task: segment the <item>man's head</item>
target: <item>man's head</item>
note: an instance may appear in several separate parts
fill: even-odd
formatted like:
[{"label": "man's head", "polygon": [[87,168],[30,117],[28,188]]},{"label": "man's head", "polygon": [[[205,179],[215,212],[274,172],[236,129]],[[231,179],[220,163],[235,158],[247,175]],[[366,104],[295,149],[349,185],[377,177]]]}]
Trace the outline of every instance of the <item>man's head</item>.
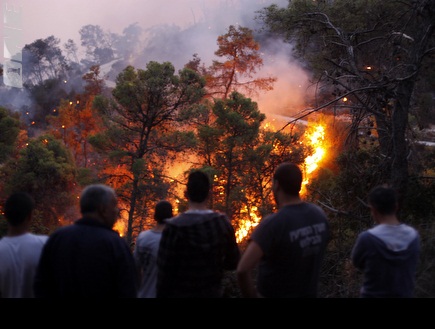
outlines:
[{"label": "man's head", "polygon": [[172,206],[170,202],[165,200],[161,200],[156,204],[155,208],[154,219],[155,219],[157,223],[162,224],[167,219],[173,217],[173,215]]},{"label": "man's head", "polygon": [[25,192],[17,192],[10,195],[7,199],[4,206],[4,214],[10,226],[16,227],[24,223],[28,219],[30,219],[33,211],[35,207],[35,202],[31,195]]},{"label": "man's head", "polygon": [[302,172],[296,164],[288,162],[284,162],[277,166],[273,176],[273,180],[274,186],[279,188],[285,194],[293,196],[298,196],[301,189],[302,179]]},{"label": "man's head", "polygon": [[189,201],[199,203],[203,202],[208,198],[210,190],[211,185],[210,180],[207,174],[199,170],[194,170],[189,174],[188,179],[186,192],[186,196]]},{"label": "man's head", "polygon": [[80,210],[83,216],[89,215],[87,216],[97,217],[102,223],[111,228],[112,228],[119,216],[119,210],[117,206],[117,196],[114,189],[104,184],[92,184],[94,185],[89,185],[84,188],[81,194],[80,201]]},{"label": "man's head", "polygon": [[385,186],[377,186],[370,191],[368,195],[368,204],[370,208],[376,212],[381,215],[393,215],[396,213],[398,205],[398,199],[396,191],[393,188]]}]

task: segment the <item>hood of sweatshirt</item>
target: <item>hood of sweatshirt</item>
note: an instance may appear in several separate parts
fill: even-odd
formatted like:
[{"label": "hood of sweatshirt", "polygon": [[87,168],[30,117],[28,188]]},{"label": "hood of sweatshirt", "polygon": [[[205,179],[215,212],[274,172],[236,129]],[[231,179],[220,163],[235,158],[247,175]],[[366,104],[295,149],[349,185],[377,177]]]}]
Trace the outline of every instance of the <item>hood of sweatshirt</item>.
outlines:
[{"label": "hood of sweatshirt", "polygon": [[372,228],[368,232],[375,236],[384,242],[387,247],[387,249],[395,252],[399,252],[408,249],[409,245],[414,241],[418,234],[415,229],[405,224],[396,225],[380,224]]}]

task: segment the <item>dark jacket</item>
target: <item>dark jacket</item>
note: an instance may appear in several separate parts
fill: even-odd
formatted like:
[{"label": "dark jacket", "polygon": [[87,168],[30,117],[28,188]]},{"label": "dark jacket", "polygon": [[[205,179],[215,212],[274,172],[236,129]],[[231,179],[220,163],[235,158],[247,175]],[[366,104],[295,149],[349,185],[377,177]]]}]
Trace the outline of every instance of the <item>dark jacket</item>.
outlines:
[{"label": "dark jacket", "polygon": [[92,219],[83,218],[70,225],[56,230],[49,238],[43,249],[36,275],[34,284],[35,296],[52,298],[67,297],[87,298],[136,297],[137,287],[137,278],[133,256],[125,240],[121,238],[117,232]]}]

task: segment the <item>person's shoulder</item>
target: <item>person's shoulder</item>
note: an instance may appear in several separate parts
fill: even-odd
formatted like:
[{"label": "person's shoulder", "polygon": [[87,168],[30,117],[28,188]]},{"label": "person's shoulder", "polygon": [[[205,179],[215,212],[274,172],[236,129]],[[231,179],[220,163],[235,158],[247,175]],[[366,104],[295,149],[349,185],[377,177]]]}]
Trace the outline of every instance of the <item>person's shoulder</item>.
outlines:
[{"label": "person's shoulder", "polygon": [[144,239],[148,239],[149,236],[160,233],[162,232],[157,232],[150,230],[152,229],[146,229],[148,230],[144,230],[140,232],[137,238],[137,241],[144,240]]},{"label": "person's shoulder", "polygon": [[357,237],[356,242],[357,243],[361,244],[362,242],[369,241],[373,239],[375,239],[375,235],[373,235],[370,231],[370,229],[366,229],[358,233]]},{"label": "person's shoulder", "polygon": [[306,202],[306,201],[302,203],[306,206],[314,210],[319,212],[320,213],[325,217],[326,217],[326,214],[323,208],[319,205],[312,202]]},{"label": "person's shoulder", "polygon": [[176,225],[175,226],[181,222],[181,223],[190,218],[188,217],[191,217],[183,212],[175,216],[166,220],[165,221],[165,229],[168,227],[172,226]]},{"label": "person's shoulder", "polygon": [[38,234],[31,233],[29,234],[29,238],[30,238],[34,241],[45,243],[48,240],[49,236],[49,235],[42,234]]},{"label": "person's shoulder", "polygon": [[278,212],[269,214],[264,216],[254,228],[254,233],[255,231],[257,235],[259,231],[260,232],[264,232],[266,230],[274,229],[280,225],[282,225],[277,222],[283,222],[275,219],[284,218],[283,214],[278,211]]}]

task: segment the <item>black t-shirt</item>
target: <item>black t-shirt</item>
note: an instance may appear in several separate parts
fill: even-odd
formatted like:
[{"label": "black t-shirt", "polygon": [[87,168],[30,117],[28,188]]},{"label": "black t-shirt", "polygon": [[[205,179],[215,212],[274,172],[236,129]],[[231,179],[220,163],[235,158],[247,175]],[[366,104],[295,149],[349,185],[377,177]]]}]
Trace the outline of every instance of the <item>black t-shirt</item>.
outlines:
[{"label": "black t-shirt", "polygon": [[252,235],[251,239],[258,243],[264,254],[258,268],[257,285],[259,293],[265,297],[316,297],[321,265],[330,236],[328,223],[326,215],[322,209],[314,204],[304,202],[299,204],[285,206],[277,212],[263,219],[255,229]]}]

